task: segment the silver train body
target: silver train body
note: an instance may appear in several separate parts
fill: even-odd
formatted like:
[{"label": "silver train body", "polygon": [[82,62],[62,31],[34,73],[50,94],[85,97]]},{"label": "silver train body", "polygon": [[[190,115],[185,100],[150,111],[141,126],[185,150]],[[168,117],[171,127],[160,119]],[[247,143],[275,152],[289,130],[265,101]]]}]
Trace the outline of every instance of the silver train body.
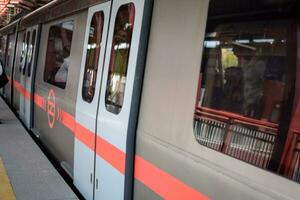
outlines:
[{"label": "silver train body", "polygon": [[[18,114],[28,129],[32,131],[49,150],[69,175],[73,178],[74,184],[86,199],[212,199],[216,200],[235,199],[251,200],[255,199],[274,200],[300,199],[299,185],[292,181],[201,145],[195,140],[194,127],[194,119],[195,105],[209,4],[209,0],[114,0],[110,1],[98,0],[65,0],[52,2],[12,23],[0,30],[1,38],[6,41],[5,62],[6,72],[11,82],[1,91],[2,95]],[[114,79],[110,78],[112,52],[123,48],[128,50],[127,43],[115,45],[114,32],[119,11],[125,4],[127,11],[134,7],[134,23],[131,14],[127,15],[128,21],[126,26],[131,27],[130,50],[128,54],[126,76],[117,78],[117,86],[125,88],[118,103],[110,104],[115,98],[107,91]],[[55,47],[55,36],[49,40],[53,26],[66,29],[67,35],[72,31],[68,60],[67,79],[65,84],[55,86],[45,75],[47,59],[63,60],[51,55],[51,45]],[[97,44],[98,68],[94,83],[92,100],[84,101],[83,94],[87,49],[93,48],[89,42],[89,37],[96,29],[89,27],[95,12],[101,12],[102,20],[102,32],[101,45]]]}]

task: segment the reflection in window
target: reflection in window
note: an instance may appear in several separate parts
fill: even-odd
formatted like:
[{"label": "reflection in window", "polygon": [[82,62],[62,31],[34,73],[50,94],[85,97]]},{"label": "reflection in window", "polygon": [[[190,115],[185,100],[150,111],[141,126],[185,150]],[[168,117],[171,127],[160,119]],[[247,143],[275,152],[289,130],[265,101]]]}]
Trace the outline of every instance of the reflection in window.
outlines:
[{"label": "reflection in window", "polygon": [[30,77],[31,75],[31,71],[33,60],[33,55],[35,46],[36,34],[36,30],[34,30],[31,38],[31,42],[28,48],[30,49],[28,49],[27,60],[27,71],[28,69],[27,76]]},{"label": "reflection in window", "polygon": [[26,41],[24,49],[24,56],[22,53],[22,62],[24,61],[24,63],[22,63],[22,70],[22,74],[25,75],[26,67],[27,67],[28,55],[29,46],[30,38],[30,32],[27,32],[26,37]]},{"label": "reflection in window", "polygon": [[236,55],[234,53],[232,48],[225,48],[227,47],[221,49],[221,51],[222,60],[221,61],[223,70],[224,69],[229,68],[233,66],[238,66],[238,59]]},{"label": "reflection in window", "polygon": [[[225,1],[212,0],[210,4],[201,69],[201,80],[199,84],[196,108],[194,118],[194,130],[196,139],[200,144],[249,163],[284,175],[296,181],[300,182],[300,131],[290,125],[290,121],[300,120],[290,115],[293,103],[292,95],[295,85],[296,55],[300,55],[297,51],[297,35],[300,29],[294,18],[298,12],[296,8],[300,5],[294,2],[283,4],[277,2],[272,3],[266,0],[256,2],[250,1]],[[269,7],[276,5],[280,7],[281,13],[274,9],[271,13],[264,13]],[[255,15],[248,10],[258,11]]]},{"label": "reflection in window", "polygon": [[103,12],[96,12],[93,16],[91,22],[88,41],[85,66],[83,85],[82,92],[82,96],[84,100],[88,102],[92,102],[94,96],[96,80],[98,67],[99,58],[100,54],[101,44],[103,28],[104,19]]},{"label": "reflection in window", "polygon": [[[275,23],[271,21],[262,21],[258,22],[248,22],[246,26],[242,23],[222,24],[216,26],[212,33],[207,33],[203,63],[205,72],[203,82],[203,99],[198,105],[238,114],[255,119],[264,120],[277,123],[280,116],[280,110],[283,99],[283,94],[286,78],[286,45],[287,31],[285,27],[287,22]],[[231,27],[231,32],[228,33],[227,27]],[[273,92],[276,87],[276,96]]]},{"label": "reflection in window", "polygon": [[74,24],[73,21],[68,21],[60,24],[52,25],[49,30],[46,58],[44,76],[44,81],[63,89],[66,87],[67,78],[69,65],[69,59],[72,41],[73,31]]},{"label": "reflection in window", "polygon": [[124,98],[127,71],[129,58],[132,35],[134,24],[135,12],[135,8],[133,3],[129,3],[120,7],[117,14],[115,22],[115,26],[112,45],[110,62],[109,67],[109,71],[107,85],[105,101],[107,110],[113,113],[118,114],[121,110],[123,104]]}]

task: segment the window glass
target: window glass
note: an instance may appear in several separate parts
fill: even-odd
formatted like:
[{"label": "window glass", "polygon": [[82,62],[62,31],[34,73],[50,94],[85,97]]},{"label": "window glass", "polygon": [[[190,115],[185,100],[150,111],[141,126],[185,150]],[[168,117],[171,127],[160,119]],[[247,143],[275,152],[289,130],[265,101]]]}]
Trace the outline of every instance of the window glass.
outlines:
[{"label": "window glass", "polygon": [[22,38],[20,53],[19,67],[19,71],[22,72],[25,66],[24,67],[25,62],[24,64],[26,53],[26,34],[24,31],[21,35],[20,33],[20,37]]},{"label": "window glass", "polygon": [[6,73],[10,74],[10,69],[9,69],[11,65],[12,59],[12,55],[13,51],[12,53],[13,44],[12,44],[14,39],[13,35],[9,35],[7,38],[8,42],[7,47],[7,51],[6,58],[5,69]]},{"label": "window glass", "polygon": [[33,55],[35,46],[36,34],[36,30],[34,30],[32,34],[31,41],[29,46],[27,57],[27,76],[30,77],[31,75],[31,70],[33,62]]},{"label": "window glass", "polygon": [[71,48],[73,32],[74,24],[72,20],[67,22],[61,23],[51,26],[49,30],[47,49],[45,65],[44,76],[44,81],[63,89],[66,87],[67,78],[69,66],[69,60]]},{"label": "window glass", "polygon": [[0,39],[0,46],[1,44],[0,49],[0,58],[3,65],[4,65],[5,57],[6,50],[7,38],[6,36],[2,36]]},{"label": "window glass", "polygon": [[[297,65],[297,35],[299,24],[295,23],[294,17],[298,15],[295,9],[300,3],[294,2],[284,4],[280,1],[272,2],[265,0],[255,3],[251,1],[225,1],[212,0],[210,4],[204,46],[199,86],[194,121],[194,130],[196,139],[200,144],[249,163],[287,176],[281,169],[287,165],[285,161],[288,155],[284,154],[292,136],[289,136],[289,126],[292,119],[291,113],[295,81],[295,73]],[[298,154],[296,172],[299,176],[299,155]],[[269,11],[274,7],[281,8]],[[258,11],[252,13],[248,9]],[[300,181],[300,175],[296,181]]]},{"label": "window glass", "polygon": [[103,12],[97,12],[93,15],[90,26],[88,43],[86,53],[86,58],[83,83],[82,94],[83,99],[88,102],[92,102],[94,95],[97,75],[99,58],[100,54],[102,35],[103,29],[104,17]]},{"label": "window glass", "polygon": [[133,3],[129,3],[121,6],[118,11],[115,21],[114,32],[112,44],[110,61],[106,93],[105,100],[106,105],[106,109],[110,112],[117,114],[120,112],[123,104],[126,82],[126,78],[129,58],[132,36],[133,29],[134,25],[135,12],[135,8]]}]

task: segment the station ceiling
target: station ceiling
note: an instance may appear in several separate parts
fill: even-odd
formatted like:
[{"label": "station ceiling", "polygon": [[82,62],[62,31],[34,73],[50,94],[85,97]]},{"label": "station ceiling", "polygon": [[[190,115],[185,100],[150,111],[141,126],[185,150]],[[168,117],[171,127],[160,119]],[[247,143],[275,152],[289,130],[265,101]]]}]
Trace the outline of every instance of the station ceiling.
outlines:
[{"label": "station ceiling", "polygon": [[0,0],[0,27],[2,27],[4,26],[15,19],[16,19],[40,7],[48,3],[53,0]]}]

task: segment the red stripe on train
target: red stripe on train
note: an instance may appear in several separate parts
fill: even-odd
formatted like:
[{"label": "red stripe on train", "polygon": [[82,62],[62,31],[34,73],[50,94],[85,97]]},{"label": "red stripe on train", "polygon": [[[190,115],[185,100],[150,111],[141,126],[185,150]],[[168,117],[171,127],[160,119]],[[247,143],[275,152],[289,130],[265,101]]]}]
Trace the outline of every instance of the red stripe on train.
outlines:
[{"label": "red stripe on train", "polygon": [[76,127],[76,123],[74,117],[70,114],[66,112],[63,110],[62,109],[60,113],[61,115],[61,123],[66,127],[72,131],[74,133],[75,133]]},{"label": "red stripe on train", "polygon": [[97,146],[101,148],[96,148],[96,153],[100,156],[121,173],[124,174],[125,174],[125,162],[126,154],[122,151],[117,148],[113,145],[108,142],[102,138],[97,136]]},{"label": "red stripe on train", "polygon": [[102,148],[96,148],[96,153],[121,173],[124,174],[125,172],[125,153],[114,146],[105,140],[98,136],[97,137],[95,135],[95,133],[94,133],[75,121],[74,117],[68,113],[62,110],[61,113],[61,120],[62,124],[72,131],[77,139],[79,140],[89,148],[93,151],[95,150],[95,143],[94,143],[96,137],[96,138],[97,146]]},{"label": "red stripe on train", "polygon": [[13,80],[14,86],[19,93],[27,100],[30,101],[31,97],[31,93],[24,88],[21,84],[14,80],[14,82]]},{"label": "red stripe on train", "polygon": [[10,84],[11,84],[11,77],[7,75],[7,78]]},{"label": "red stripe on train", "polygon": [[90,131],[78,123],[76,123],[75,136],[75,137],[88,147],[90,149],[93,151],[94,151],[95,147],[95,137],[94,133]]},{"label": "red stripe on train", "polygon": [[[177,200],[186,199],[209,200],[209,198],[203,195],[203,194],[186,184],[166,172],[140,157],[141,156],[135,155],[135,168],[134,177],[158,195],[165,199],[172,199]],[[122,151],[102,138],[98,136],[96,138],[96,145],[101,148],[96,148],[96,154],[102,157],[106,161],[113,167],[119,171],[120,173],[125,174],[125,166],[126,154]],[[75,137],[93,151],[95,150],[94,145],[95,133],[89,130],[83,126],[76,122],[75,118],[70,114],[63,110],[59,109],[59,121],[74,134]],[[46,112],[46,103],[45,99],[37,94],[34,94],[34,103],[40,108]],[[30,97],[30,93],[24,88],[17,81],[13,81],[14,83],[14,87],[26,98]]]},{"label": "red stripe on train", "polygon": [[35,94],[34,95],[34,101],[35,105],[42,109],[44,111],[46,111],[46,104],[44,98],[42,96]]},{"label": "red stripe on train", "polygon": [[184,199],[191,200],[189,199],[205,200],[209,200],[209,198],[205,196],[193,188],[185,184],[176,178],[174,177],[140,157],[141,156],[135,155],[135,173],[134,177],[148,187],[153,191],[160,196],[165,199],[180,200]]}]

